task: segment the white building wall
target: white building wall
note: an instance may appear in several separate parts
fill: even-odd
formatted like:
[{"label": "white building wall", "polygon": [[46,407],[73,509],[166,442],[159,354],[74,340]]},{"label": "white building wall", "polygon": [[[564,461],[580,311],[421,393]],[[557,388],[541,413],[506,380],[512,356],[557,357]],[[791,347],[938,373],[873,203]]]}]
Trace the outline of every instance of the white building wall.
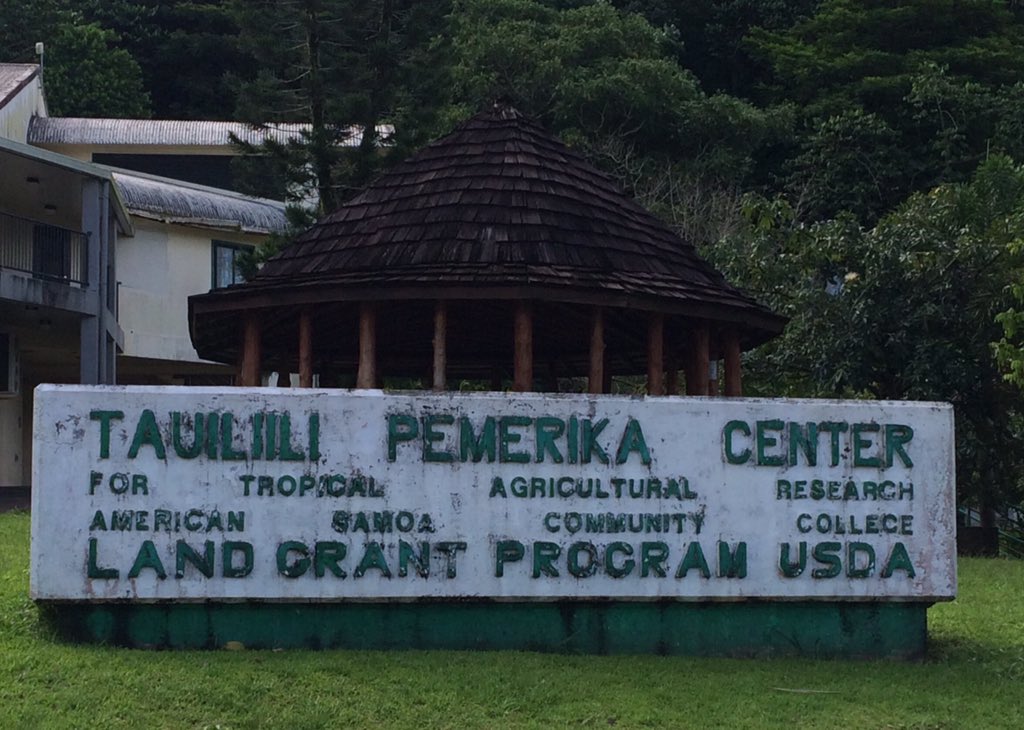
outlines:
[{"label": "white building wall", "polygon": [[12,99],[0,109],[0,136],[20,143],[27,143],[27,135],[29,124],[33,115],[45,116],[46,112],[38,76],[33,79]]},{"label": "white building wall", "polygon": [[191,344],[188,329],[187,298],[191,295],[210,291],[212,279],[212,249],[214,240],[256,245],[262,238],[238,233],[170,225],[135,217],[136,236],[118,240],[119,321],[124,333],[124,356],[202,363]]}]

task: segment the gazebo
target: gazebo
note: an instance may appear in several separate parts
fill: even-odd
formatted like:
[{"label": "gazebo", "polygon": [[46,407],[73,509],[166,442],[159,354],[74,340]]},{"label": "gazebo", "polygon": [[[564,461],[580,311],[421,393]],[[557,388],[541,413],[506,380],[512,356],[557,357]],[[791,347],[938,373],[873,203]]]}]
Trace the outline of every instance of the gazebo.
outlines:
[{"label": "gazebo", "polygon": [[318,372],[322,384],[347,373],[357,388],[381,387],[384,377],[420,380],[443,392],[454,380],[471,379],[521,392],[557,390],[559,378],[586,376],[590,393],[608,393],[612,375],[644,375],[649,395],[676,394],[681,388],[675,373],[684,370],[686,395],[717,394],[716,363],[724,359],[721,393],[741,396],[740,353],[780,333],[786,321],[731,285],[686,242],[629,197],[608,177],[516,109],[497,103],[379,177],[370,187],[312,226],[266,264],[251,281],[189,298],[191,338],[201,358],[238,364],[241,386],[257,386],[264,371],[298,372],[300,387],[311,387]]}]

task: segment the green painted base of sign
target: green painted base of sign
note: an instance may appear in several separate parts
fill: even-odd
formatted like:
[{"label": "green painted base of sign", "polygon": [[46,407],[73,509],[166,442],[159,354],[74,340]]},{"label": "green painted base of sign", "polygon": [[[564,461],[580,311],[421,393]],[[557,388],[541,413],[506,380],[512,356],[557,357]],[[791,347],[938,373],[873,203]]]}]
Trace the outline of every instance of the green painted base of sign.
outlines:
[{"label": "green painted base of sign", "polygon": [[299,604],[252,603],[160,604],[49,604],[44,614],[62,639],[143,648],[219,648],[234,640],[250,648],[446,649],[455,650],[518,650],[594,654],[648,654],[718,656],[768,656],[795,655],[816,657],[917,658],[926,653],[926,603],[825,603],[819,602],[647,603],[575,602],[503,603],[498,602]]}]

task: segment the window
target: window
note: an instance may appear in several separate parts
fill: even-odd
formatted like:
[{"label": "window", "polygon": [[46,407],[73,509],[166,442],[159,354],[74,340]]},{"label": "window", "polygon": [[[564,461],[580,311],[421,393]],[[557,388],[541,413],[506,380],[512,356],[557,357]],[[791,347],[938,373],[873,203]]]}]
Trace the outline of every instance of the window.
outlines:
[{"label": "window", "polygon": [[38,277],[53,279],[69,279],[71,274],[71,231],[53,226],[42,224],[34,224],[33,229],[33,271]]},{"label": "window", "polygon": [[18,389],[18,379],[16,353],[16,345],[13,335],[0,331],[0,395],[7,395],[17,393]]},{"label": "window", "polygon": [[244,279],[239,270],[238,264],[242,255],[252,251],[254,247],[220,241],[213,241],[212,288],[220,288],[243,282]]}]

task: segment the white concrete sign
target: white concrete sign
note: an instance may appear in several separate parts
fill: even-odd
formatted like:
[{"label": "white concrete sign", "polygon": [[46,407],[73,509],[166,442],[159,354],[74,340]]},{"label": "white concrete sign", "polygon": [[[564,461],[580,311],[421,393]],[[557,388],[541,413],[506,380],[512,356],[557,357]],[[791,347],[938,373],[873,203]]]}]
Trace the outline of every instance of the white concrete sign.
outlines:
[{"label": "white concrete sign", "polygon": [[503,601],[579,598],[710,600],[943,600],[955,596],[953,409],[946,404],[920,403],[482,394],[404,394],[276,389],[40,386],[35,397],[31,592],[41,600],[254,600],[321,601],[486,597]]}]

